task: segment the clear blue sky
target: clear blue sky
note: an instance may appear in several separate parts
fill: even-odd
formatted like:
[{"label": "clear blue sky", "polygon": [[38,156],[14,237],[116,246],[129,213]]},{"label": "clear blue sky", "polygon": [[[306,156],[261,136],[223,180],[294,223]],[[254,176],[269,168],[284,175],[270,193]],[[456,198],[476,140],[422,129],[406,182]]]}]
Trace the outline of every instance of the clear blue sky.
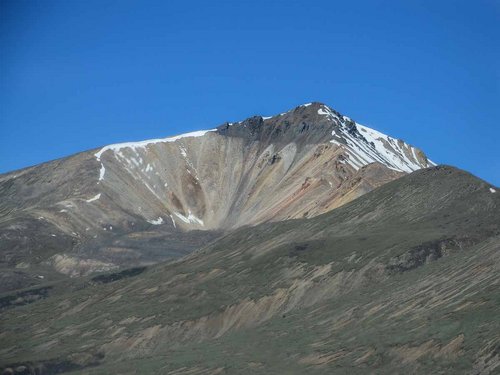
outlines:
[{"label": "clear blue sky", "polygon": [[422,148],[435,162],[454,165],[467,170],[498,186],[500,182],[500,28],[500,0],[366,1],[111,1],[12,1],[0,0],[0,172],[16,169],[111,143],[167,136],[193,130],[211,128],[225,121],[240,120],[255,114],[269,115],[279,113],[306,102],[321,101],[362,123]]}]

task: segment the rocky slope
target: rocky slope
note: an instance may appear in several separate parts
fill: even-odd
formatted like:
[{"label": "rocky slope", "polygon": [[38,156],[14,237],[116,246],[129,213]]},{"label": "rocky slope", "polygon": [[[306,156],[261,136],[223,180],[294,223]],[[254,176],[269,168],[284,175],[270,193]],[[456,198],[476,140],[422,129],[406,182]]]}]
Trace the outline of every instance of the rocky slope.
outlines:
[{"label": "rocky slope", "polygon": [[181,260],[140,269],[59,283],[46,283],[43,290],[33,290],[1,299],[2,345],[0,355],[4,369],[24,368],[31,372],[104,374],[108,373],[235,374],[303,373],[334,374],[410,373],[415,374],[495,374],[500,367],[498,352],[500,326],[498,321],[500,272],[500,197],[495,188],[467,173],[451,167],[435,167],[418,171],[388,183],[333,211],[313,218],[272,222],[237,229]]},{"label": "rocky slope", "polygon": [[338,207],[406,173],[433,165],[421,151],[405,143],[358,124],[321,103],[310,103],[273,117],[256,116],[237,123],[226,123],[212,130],[192,133],[170,138],[112,145],[0,176],[0,257],[4,290],[39,283],[40,278],[53,279],[59,275],[80,276],[93,272],[154,263],[168,258],[181,256],[218,237],[223,232],[242,226],[289,219],[313,217]]}]

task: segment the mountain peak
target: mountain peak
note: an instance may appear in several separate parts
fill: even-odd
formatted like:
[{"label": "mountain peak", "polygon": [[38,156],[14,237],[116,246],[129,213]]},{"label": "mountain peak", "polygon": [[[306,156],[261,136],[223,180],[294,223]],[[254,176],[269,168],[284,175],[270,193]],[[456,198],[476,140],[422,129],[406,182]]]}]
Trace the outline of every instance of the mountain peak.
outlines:
[{"label": "mountain peak", "polygon": [[[359,124],[321,102],[304,104],[272,117],[253,116],[243,121],[224,124],[215,129],[188,133],[172,137],[110,145],[24,170],[13,176],[0,177],[0,210],[9,216],[0,223],[0,230],[8,234],[0,247],[7,253],[22,246],[23,251],[17,251],[12,264],[20,264],[41,246],[48,251],[39,256],[60,273],[74,275],[124,266],[132,266],[183,254],[216,235],[217,231],[272,221],[314,217],[340,206],[381,185],[406,173],[433,165],[422,152],[406,143]],[[24,246],[27,237],[34,238],[35,233],[37,240]],[[196,229],[199,234],[185,233]],[[193,235],[195,240],[187,240]]]},{"label": "mountain peak", "polygon": [[[289,114],[308,116],[315,116],[327,113],[332,113],[340,117],[340,113],[321,102],[311,102],[309,103],[305,103],[298,106],[284,113],[279,114],[278,116],[283,116]],[[265,119],[270,118],[277,117],[275,116],[271,117],[264,117]]]},{"label": "mountain peak", "polygon": [[435,165],[432,161],[428,160],[423,152],[401,140],[391,137],[376,130],[357,123],[349,117],[342,114],[321,102],[313,102],[300,105],[289,111],[270,117],[254,116],[238,123],[226,123],[218,127],[216,131],[219,135],[243,138],[246,143],[259,142],[266,144],[273,144],[280,148],[291,143],[303,146],[310,144],[330,143],[344,150],[344,162],[357,170],[367,164],[378,162],[392,169],[403,172],[409,172]]}]

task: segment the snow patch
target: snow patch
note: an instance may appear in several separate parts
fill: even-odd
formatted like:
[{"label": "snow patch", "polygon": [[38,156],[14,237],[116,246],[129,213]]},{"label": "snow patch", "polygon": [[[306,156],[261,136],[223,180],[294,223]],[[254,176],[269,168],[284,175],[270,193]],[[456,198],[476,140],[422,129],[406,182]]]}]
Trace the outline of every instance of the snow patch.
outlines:
[{"label": "snow patch", "polygon": [[[378,161],[392,168],[405,172],[412,172],[423,167],[407,156],[397,140],[375,130],[356,123],[356,127],[363,132],[364,137],[370,146],[374,144],[374,147],[363,147],[368,145],[364,144],[360,141],[356,142],[362,147],[358,147],[359,151],[366,160],[371,162]],[[412,147],[403,142],[403,147],[408,148]]]},{"label": "snow patch", "polygon": [[185,148],[183,146],[179,146],[180,151],[182,156],[185,158],[187,157],[187,153]]},{"label": "snow patch", "polygon": [[490,187],[489,190],[491,193],[496,193],[496,190],[495,189]]},{"label": "snow patch", "polygon": [[89,203],[97,200],[100,199],[101,195],[101,193],[98,193],[98,194],[91,198],[86,200],[87,203]]},{"label": "snow patch", "polygon": [[147,220],[150,224],[155,225],[160,225],[164,223],[163,218],[161,217],[156,218],[158,219],[152,220]]},{"label": "snow patch", "polygon": [[[395,139],[375,130],[354,122],[346,116],[342,116],[340,126],[340,134],[333,131],[332,136],[344,139],[346,144],[342,144],[333,138],[330,142],[346,149],[349,158],[345,161],[357,170],[361,167],[371,163],[378,162],[393,170],[409,173],[416,170],[430,166],[435,164],[428,159],[427,165],[421,164],[417,159],[414,147],[399,140]],[[328,108],[324,109],[320,108],[319,112],[327,113],[333,116]],[[352,122],[355,126],[355,129],[352,128]],[[355,133],[357,129],[359,134]]]},{"label": "snow patch", "polygon": [[178,140],[183,138],[196,137],[200,137],[205,135],[206,133],[216,131],[215,129],[208,130],[196,131],[179,135],[172,137],[165,138],[159,139],[154,139],[136,142],[128,142],[116,144],[109,145],[102,148],[101,150],[94,154],[99,162],[103,153],[109,150],[117,152],[124,148],[130,148],[134,150],[134,151],[138,148],[144,148],[152,144],[161,143],[167,143],[174,142]]},{"label": "snow patch", "polygon": [[172,223],[174,227],[175,228],[176,228],[176,224],[174,219],[172,215],[170,213],[169,217],[170,216]]},{"label": "snow patch", "polygon": [[204,226],[204,222],[191,213],[191,211],[188,211],[188,215],[187,217],[177,212],[174,212],[175,215],[184,222],[187,223],[194,223]]},{"label": "snow patch", "polygon": [[99,180],[97,181],[102,181],[104,178],[105,172],[105,168],[102,162],[101,161],[101,166],[99,174]]},{"label": "snow patch", "polygon": [[[200,137],[203,136],[209,132],[213,132],[218,129],[212,129],[210,130],[205,130],[192,132],[166,138],[158,139],[154,139],[136,142],[128,142],[109,145],[102,148],[97,152],[94,155],[101,165],[99,176],[99,181],[103,180],[106,171],[103,163],[101,160],[102,155],[107,151],[112,151],[117,159],[128,164],[129,167],[139,167],[144,165],[144,161],[138,151],[139,150],[152,144],[161,143],[167,143],[174,142],[181,139],[186,138]],[[154,171],[154,165],[147,164],[145,168],[141,172],[147,172]],[[135,156],[125,156],[122,150],[125,149],[130,149]],[[181,152],[185,158],[187,155],[186,150],[182,146]],[[146,184],[149,190],[156,196],[158,195]],[[128,167],[130,173],[136,178],[138,178]],[[188,164],[192,167],[192,165],[188,160]],[[159,175],[157,172],[155,174]]]}]

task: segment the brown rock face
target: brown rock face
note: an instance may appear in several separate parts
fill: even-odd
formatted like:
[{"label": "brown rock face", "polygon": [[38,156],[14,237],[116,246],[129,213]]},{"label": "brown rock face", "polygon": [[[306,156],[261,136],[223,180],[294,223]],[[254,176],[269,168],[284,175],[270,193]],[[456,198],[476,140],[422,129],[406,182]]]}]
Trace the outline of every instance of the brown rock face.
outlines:
[{"label": "brown rock face", "polygon": [[320,103],[311,103],[272,118],[254,117],[235,124],[226,123],[211,131],[193,133],[165,139],[113,145],[0,176],[0,258],[5,269],[18,269],[20,274],[28,272],[44,275],[52,269],[74,276],[101,270],[149,263],[186,254],[228,230],[258,223],[316,216],[340,206],[387,182],[395,179],[407,172],[433,165],[419,149],[360,125]]}]

